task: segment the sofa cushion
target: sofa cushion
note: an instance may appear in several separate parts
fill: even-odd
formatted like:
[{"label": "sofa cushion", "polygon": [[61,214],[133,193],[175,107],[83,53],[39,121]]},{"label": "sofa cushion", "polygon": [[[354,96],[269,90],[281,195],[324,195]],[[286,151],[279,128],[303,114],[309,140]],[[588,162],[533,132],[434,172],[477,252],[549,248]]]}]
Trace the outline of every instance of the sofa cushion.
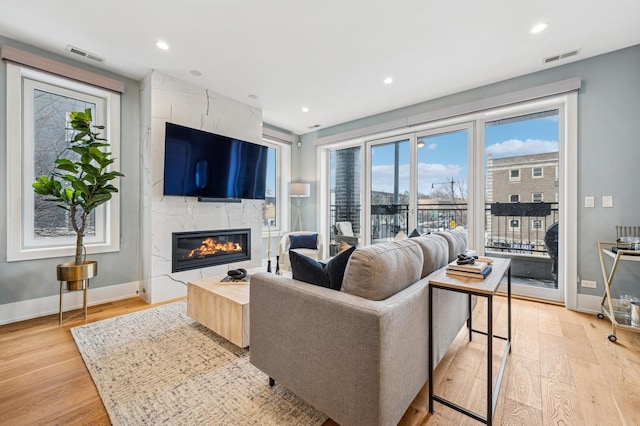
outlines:
[{"label": "sofa cushion", "polygon": [[356,249],[349,260],[345,272],[341,291],[371,300],[384,300],[416,282],[421,278],[423,259],[423,253],[418,243],[410,239],[366,246]]},{"label": "sofa cushion", "polygon": [[456,259],[458,254],[466,252],[467,248],[467,234],[466,229],[460,227],[450,231],[446,231],[438,232],[435,234],[440,235],[446,239],[449,245],[449,250],[448,263]]},{"label": "sofa cushion", "polygon": [[324,269],[329,277],[330,284],[330,288],[336,290],[341,290],[346,267],[350,258],[356,249],[357,247],[353,246],[341,252],[327,262]]},{"label": "sofa cushion", "polygon": [[294,279],[320,286],[340,290],[346,266],[350,257],[355,250],[354,246],[329,260],[326,264],[294,251],[289,252],[292,274]]},{"label": "sofa cushion", "polygon": [[434,234],[417,237],[412,240],[417,242],[422,250],[423,254],[423,264],[421,278],[423,278],[432,272],[448,264],[449,252],[449,245],[447,241],[443,236]]},{"label": "sofa cushion", "polygon": [[328,276],[324,270],[324,265],[316,260],[295,251],[290,251],[289,253],[292,275],[294,279],[306,282],[312,284],[328,288],[330,285]]},{"label": "sofa cushion", "polygon": [[289,249],[317,249],[317,240],[318,234],[303,234],[301,235],[289,235],[290,245]]}]

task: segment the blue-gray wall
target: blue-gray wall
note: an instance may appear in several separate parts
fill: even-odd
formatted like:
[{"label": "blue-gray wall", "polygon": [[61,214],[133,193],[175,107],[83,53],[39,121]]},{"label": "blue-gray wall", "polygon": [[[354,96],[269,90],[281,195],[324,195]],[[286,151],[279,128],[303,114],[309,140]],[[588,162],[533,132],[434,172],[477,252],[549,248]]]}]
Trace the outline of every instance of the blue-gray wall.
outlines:
[{"label": "blue-gray wall", "polygon": [[[48,52],[2,37],[0,37],[0,44],[10,45],[19,49],[125,82],[125,90],[121,98],[121,144],[120,157],[121,171],[127,176],[121,180],[121,248],[119,252],[91,255],[92,259],[98,260],[99,264],[98,276],[90,281],[92,288],[125,283],[139,280],[138,260],[139,256],[139,201],[138,197],[139,179],[139,82]],[[56,258],[15,262],[6,262],[7,225],[6,221],[7,203],[16,200],[7,201],[6,145],[17,141],[6,141],[6,63],[0,60],[0,213],[0,291],[0,305],[59,294],[59,284],[56,278],[56,265],[73,259],[67,258]]]},{"label": "blue-gray wall", "polygon": [[[577,249],[578,273],[580,278],[598,281],[598,289],[579,289],[580,294],[603,295],[604,284],[596,246],[597,240],[615,240],[615,225],[640,225],[640,160],[640,133],[638,126],[640,115],[640,44],[632,47],[596,57],[568,64],[423,103],[323,129],[301,136],[302,148],[292,152],[292,179],[306,181],[317,179],[314,141],[319,138],[405,117],[450,107],[574,77],[582,78],[582,87],[578,96],[579,109],[578,180],[578,234]],[[622,293],[634,293],[640,298],[640,268],[632,268],[640,264],[622,265],[614,288]],[[317,210],[310,200],[304,210],[306,224],[317,223]],[[602,208],[601,199],[602,195],[613,195],[614,208]],[[584,199],[587,195],[596,197],[596,208],[584,208]]]}]

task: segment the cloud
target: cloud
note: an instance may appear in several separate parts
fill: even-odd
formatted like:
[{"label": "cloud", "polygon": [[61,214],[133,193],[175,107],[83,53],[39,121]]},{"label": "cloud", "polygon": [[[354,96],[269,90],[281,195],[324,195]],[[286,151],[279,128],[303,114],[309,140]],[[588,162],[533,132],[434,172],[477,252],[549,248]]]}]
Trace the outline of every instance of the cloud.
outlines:
[{"label": "cloud", "polygon": [[558,141],[551,141],[532,139],[528,139],[524,141],[519,139],[512,139],[487,146],[486,150],[486,154],[490,155],[494,158],[508,157],[513,156],[537,154],[541,153],[556,152],[558,151]]},{"label": "cloud", "polygon": [[[463,178],[459,174],[464,170],[463,166],[455,164],[418,163],[418,174],[419,178],[418,187],[418,191],[422,193],[429,193],[432,183],[440,184],[447,181],[454,177],[455,181]],[[382,191],[392,193],[394,189],[394,169],[393,165],[380,165],[372,167],[372,187],[374,191]],[[400,194],[409,189],[409,169],[408,164],[400,165],[399,172],[399,177],[400,183],[399,188]]]},{"label": "cloud", "polygon": [[437,147],[437,143],[432,143],[427,146],[428,151],[429,150],[435,150]]},{"label": "cloud", "polygon": [[[372,172],[371,176],[372,184],[372,190],[393,193],[394,187],[394,165],[378,165],[372,167]],[[400,183],[399,188],[399,192],[402,193],[409,189],[409,164],[401,164],[399,167],[399,179]]]}]

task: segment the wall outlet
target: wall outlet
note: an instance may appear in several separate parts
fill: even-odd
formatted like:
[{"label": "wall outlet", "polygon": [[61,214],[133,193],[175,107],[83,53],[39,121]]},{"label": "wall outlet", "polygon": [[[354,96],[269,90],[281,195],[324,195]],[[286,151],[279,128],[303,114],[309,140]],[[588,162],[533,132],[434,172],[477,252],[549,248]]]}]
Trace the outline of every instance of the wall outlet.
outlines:
[{"label": "wall outlet", "polygon": [[585,279],[581,280],[581,287],[588,288],[597,288],[597,283],[596,281],[588,280],[583,280]]},{"label": "wall outlet", "polygon": [[595,205],[595,198],[592,196],[585,196],[585,202],[584,207],[587,208],[593,208]]}]

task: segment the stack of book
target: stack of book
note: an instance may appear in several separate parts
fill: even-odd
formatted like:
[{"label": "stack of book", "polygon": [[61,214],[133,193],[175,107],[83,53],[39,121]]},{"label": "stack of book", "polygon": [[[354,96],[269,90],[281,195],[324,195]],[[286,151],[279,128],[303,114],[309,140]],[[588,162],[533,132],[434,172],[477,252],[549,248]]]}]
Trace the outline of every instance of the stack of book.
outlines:
[{"label": "stack of book", "polygon": [[482,260],[477,260],[472,264],[458,264],[456,260],[448,264],[446,271],[446,274],[453,277],[463,277],[483,279],[492,271],[491,263],[491,258],[482,258]]}]

